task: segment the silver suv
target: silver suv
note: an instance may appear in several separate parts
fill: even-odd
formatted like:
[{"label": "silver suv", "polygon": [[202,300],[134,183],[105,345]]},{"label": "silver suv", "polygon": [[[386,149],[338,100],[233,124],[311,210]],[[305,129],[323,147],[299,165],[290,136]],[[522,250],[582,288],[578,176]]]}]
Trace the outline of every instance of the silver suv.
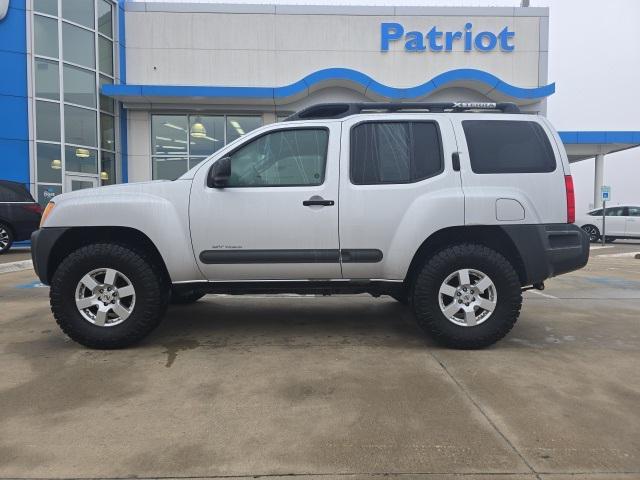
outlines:
[{"label": "silver suv", "polygon": [[321,294],[365,293],[390,296],[411,307],[420,326],[441,343],[456,348],[480,348],[491,344],[508,334],[519,316],[524,288],[542,288],[544,279],[585,266],[590,245],[586,234],[574,224],[574,195],[567,157],[557,133],[543,116],[521,114],[514,104],[455,103],[379,104],[322,104],[303,110],[281,123],[264,126],[234,141],[176,180],[102,187],[59,195],[47,207],[40,230],[32,235],[34,267],[42,282],[49,285],[53,314],[65,333],[84,345],[97,348],[121,348],[142,339],[158,325],[169,303],[192,303],[208,293],[280,293]]}]

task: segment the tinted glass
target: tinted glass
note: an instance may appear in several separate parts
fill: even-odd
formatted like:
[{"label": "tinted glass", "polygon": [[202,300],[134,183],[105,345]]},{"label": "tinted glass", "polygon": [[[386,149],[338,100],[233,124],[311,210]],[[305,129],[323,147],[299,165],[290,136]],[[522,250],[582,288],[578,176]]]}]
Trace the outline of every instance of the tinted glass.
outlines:
[{"label": "tinted glass", "polygon": [[169,155],[178,155],[187,154],[188,134],[187,116],[183,115],[154,115],[152,118],[152,149],[154,154]]},{"label": "tinted glass", "polygon": [[156,179],[175,180],[186,172],[188,168],[188,161],[186,157],[159,157],[153,159],[153,178]]},{"label": "tinted glass", "polygon": [[63,68],[64,92],[64,101],[90,107],[96,107],[96,90],[95,75],[93,72],[65,64]]},{"label": "tinted glass", "polygon": [[272,186],[317,185],[323,184],[328,140],[328,132],[323,129],[297,129],[270,133],[252,141],[248,145],[244,146],[231,155],[231,177],[229,183],[229,187]]},{"label": "tinted glass", "polygon": [[591,216],[602,216],[602,209],[599,209],[594,211],[588,214]]},{"label": "tinted glass", "polygon": [[352,184],[363,184],[407,183],[417,181],[439,173],[443,169],[442,153],[437,126],[434,122],[368,122],[353,127],[351,134],[351,146],[350,173]]},{"label": "tinted glass", "polygon": [[0,182],[0,202],[28,202],[33,200],[30,194],[22,184],[9,182]]},{"label": "tinted glass", "polygon": [[36,103],[36,135],[38,140],[54,141],[59,142],[60,140],[60,117],[59,104],[50,102],[38,101]]},{"label": "tinted glass", "polygon": [[97,146],[97,121],[95,111],[89,110],[83,108],[65,105],[64,109],[65,123],[65,142],[75,144],[93,146]]},{"label": "tinted glass", "polygon": [[190,146],[190,155],[210,155],[224,145],[224,116],[189,116]]},{"label": "tinted glass", "polygon": [[468,146],[473,173],[534,173],[551,172],[555,170],[556,164],[554,154],[546,134],[540,125],[534,122],[499,120],[466,120],[462,122]]},{"label": "tinted glass", "polygon": [[114,117],[110,115],[106,114],[100,114],[101,148],[111,150],[115,150]]},{"label": "tinted glass", "polygon": [[58,12],[58,0],[34,0],[33,5],[34,11],[56,16],[57,16]]},{"label": "tinted glass", "polygon": [[112,37],[112,12],[111,5],[107,2],[103,0],[98,0],[98,31],[103,34]]},{"label": "tinted glass", "polygon": [[37,97],[55,100],[59,100],[59,77],[58,62],[54,62],[40,59],[35,59],[35,89]]},{"label": "tinted glass", "polygon": [[628,210],[627,215],[630,216],[639,216],[640,218],[640,207],[628,207]]},{"label": "tinted glass", "polygon": [[93,29],[95,20],[94,17],[94,8],[93,1],[89,0],[62,0],[62,16],[63,18]]},{"label": "tinted glass", "polygon": [[76,172],[94,174],[98,174],[97,161],[97,154],[96,150],[79,147],[70,146],[66,146],[65,151],[65,170],[69,172]]},{"label": "tinted glass", "polygon": [[58,58],[58,20],[36,15],[35,14],[34,19],[35,55],[40,55]]},{"label": "tinted glass", "polygon": [[63,43],[63,56],[64,60],[95,69],[95,57],[94,34],[82,28],[74,26],[69,24],[63,23],[62,29]]},{"label": "tinted glass", "polygon": [[100,177],[101,185],[109,185],[115,183],[115,157],[114,153],[105,151],[101,151],[101,164]]},{"label": "tinted glass", "polygon": [[59,144],[37,143],[37,169],[38,179],[43,182],[57,183],[61,183],[62,179],[62,173],[61,150]]},{"label": "tinted glass", "polygon": [[98,38],[99,56],[99,68],[100,72],[105,73],[109,75],[113,75],[113,45],[111,41],[101,37]]},{"label": "tinted glass", "polygon": [[[112,113],[114,112],[114,100],[101,94],[100,97],[100,108],[105,111]],[[113,84],[112,80],[105,77],[101,75],[99,79],[100,88],[101,87],[106,84]]]},{"label": "tinted glass", "polygon": [[620,206],[618,207],[610,207],[605,209],[605,216],[621,216],[625,215],[625,211],[624,213],[625,208]]},{"label": "tinted glass", "polygon": [[229,143],[243,135],[261,126],[262,126],[262,117],[258,116],[253,117],[249,116],[227,116],[227,135],[226,142]]}]

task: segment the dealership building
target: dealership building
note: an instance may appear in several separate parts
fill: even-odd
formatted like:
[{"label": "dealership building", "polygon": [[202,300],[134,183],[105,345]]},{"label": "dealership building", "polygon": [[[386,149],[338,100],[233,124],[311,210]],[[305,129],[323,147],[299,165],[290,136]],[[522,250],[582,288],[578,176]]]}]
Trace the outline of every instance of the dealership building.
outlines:
[{"label": "dealership building", "polygon": [[[522,111],[545,115],[547,99],[557,88],[548,75],[549,10],[545,8],[511,7],[328,6],[89,0],[0,0],[0,53],[3,73],[0,85],[0,178],[24,182],[42,204],[61,192],[114,183],[176,178],[212,153],[252,129],[281,120],[303,107],[322,102],[407,101],[505,101],[517,103]],[[560,132],[572,162],[595,157],[594,193],[600,190],[605,154],[640,145],[640,132],[603,131],[587,132]]]}]

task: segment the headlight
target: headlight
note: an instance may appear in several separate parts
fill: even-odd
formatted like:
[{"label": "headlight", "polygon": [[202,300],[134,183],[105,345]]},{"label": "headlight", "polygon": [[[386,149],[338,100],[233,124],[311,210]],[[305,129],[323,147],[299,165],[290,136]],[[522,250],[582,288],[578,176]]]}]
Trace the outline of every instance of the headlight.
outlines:
[{"label": "headlight", "polygon": [[42,228],[46,220],[55,207],[55,203],[51,200],[47,205],[41,217],[39,228]]}]

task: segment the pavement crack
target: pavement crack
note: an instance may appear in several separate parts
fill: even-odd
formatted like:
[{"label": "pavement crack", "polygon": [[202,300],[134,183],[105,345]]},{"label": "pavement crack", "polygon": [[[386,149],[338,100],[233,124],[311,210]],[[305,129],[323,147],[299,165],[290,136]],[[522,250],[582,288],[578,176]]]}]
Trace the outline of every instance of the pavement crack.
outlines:
[{"label": "pavement crack", "polygon": [[451,379],[464,395],[476,408],[497,433],[509,446],[530,470],[532,474],[534,474],[536,479],[541,480],[540,474],[536,471],[530,463],[507,436],[502,432],[475,398],[471,394],[465,386],[450,372],[445,363],[441,360],[429,349],[429,353],[434,360],[439,364],[447,376]]}]

